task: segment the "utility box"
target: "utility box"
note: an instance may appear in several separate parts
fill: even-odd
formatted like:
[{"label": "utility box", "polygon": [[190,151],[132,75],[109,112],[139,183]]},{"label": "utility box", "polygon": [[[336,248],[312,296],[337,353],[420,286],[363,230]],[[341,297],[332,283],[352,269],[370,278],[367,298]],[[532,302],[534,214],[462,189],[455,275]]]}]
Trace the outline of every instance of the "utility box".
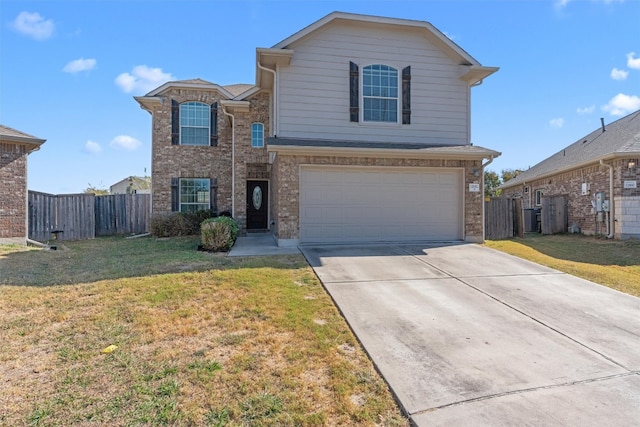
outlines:
[{"label": "utility box", "polygon": [[595,200],[595,208],[596,212],[602,212],[603,210],[603,204],[605,200],[605,193],[603,192],[597,192],[594,194]]}]

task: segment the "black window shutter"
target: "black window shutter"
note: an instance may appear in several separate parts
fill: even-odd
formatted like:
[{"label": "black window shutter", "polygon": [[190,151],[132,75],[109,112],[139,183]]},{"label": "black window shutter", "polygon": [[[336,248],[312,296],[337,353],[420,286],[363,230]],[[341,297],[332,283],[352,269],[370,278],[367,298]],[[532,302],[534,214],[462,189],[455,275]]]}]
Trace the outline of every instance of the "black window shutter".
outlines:
[{"label": "black window shutter", "polygon": [[210,146],[218,146],[218,128],[217,124],[218,108],[218,103],[216,102],[211,105],[210,129]]},{"label": "black window shutter", "polygon": [[179,211],[179,178],[171,178],[171,212],[175,212]]},{"label": "black window shutter", "polygon": [[407,65],[402,71],[402,124],[411,124],[411,98],[410,94],[411,80],[411,67]]},{"label": "black window shutter", "polygon": [[218,213],[217,204],[217,178],[211,178],[210,181],[210,208],[215,215],[219,214]]},{"label": "black window shutter", "polygon": [[358,65],[353,62],[350,62],[350,122],[359,122],[359,69]]},{"label": "black window shutter", "polygon": [[171,145],[179,145],[180,139],[180,108],[178,102],[172,99],[171,102]]}]

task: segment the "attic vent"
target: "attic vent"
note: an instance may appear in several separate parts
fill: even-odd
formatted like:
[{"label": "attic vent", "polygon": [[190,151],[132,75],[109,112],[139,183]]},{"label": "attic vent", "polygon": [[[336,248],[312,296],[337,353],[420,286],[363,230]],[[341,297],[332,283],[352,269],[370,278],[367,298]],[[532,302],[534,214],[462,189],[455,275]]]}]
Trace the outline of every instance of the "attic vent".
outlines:
[{"label": "attic vent", "polygon": [[601,122],[602,132],[604,133],[606,130],[604,120],[604,118],[600,118]]}]

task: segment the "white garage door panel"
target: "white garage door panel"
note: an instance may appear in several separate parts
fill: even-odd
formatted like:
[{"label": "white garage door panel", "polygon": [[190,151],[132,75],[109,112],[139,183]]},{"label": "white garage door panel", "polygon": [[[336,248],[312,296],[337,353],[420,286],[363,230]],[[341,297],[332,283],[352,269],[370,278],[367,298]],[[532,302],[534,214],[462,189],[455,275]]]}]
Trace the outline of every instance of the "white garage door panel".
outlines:
[{"label": "white garage door panel", "polygon": [[302,243],[450,240],[462,239],[462,199],[461,172],[454,170],[423,170],[401,171],[394,169],[359,169],[302,167],[300,182],[300,235]]}]

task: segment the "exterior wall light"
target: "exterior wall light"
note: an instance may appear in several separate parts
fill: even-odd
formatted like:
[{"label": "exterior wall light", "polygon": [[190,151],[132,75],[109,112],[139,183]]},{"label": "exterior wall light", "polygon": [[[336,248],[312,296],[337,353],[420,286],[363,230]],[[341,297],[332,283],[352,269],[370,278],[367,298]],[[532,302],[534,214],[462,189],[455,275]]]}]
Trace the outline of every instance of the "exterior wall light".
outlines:
[{"label": "exterior wall light", "polygon": [[628,165],[628,169],[630,170],[635,168],[636,167],[636,163],[635,160],[629,160]]}]

